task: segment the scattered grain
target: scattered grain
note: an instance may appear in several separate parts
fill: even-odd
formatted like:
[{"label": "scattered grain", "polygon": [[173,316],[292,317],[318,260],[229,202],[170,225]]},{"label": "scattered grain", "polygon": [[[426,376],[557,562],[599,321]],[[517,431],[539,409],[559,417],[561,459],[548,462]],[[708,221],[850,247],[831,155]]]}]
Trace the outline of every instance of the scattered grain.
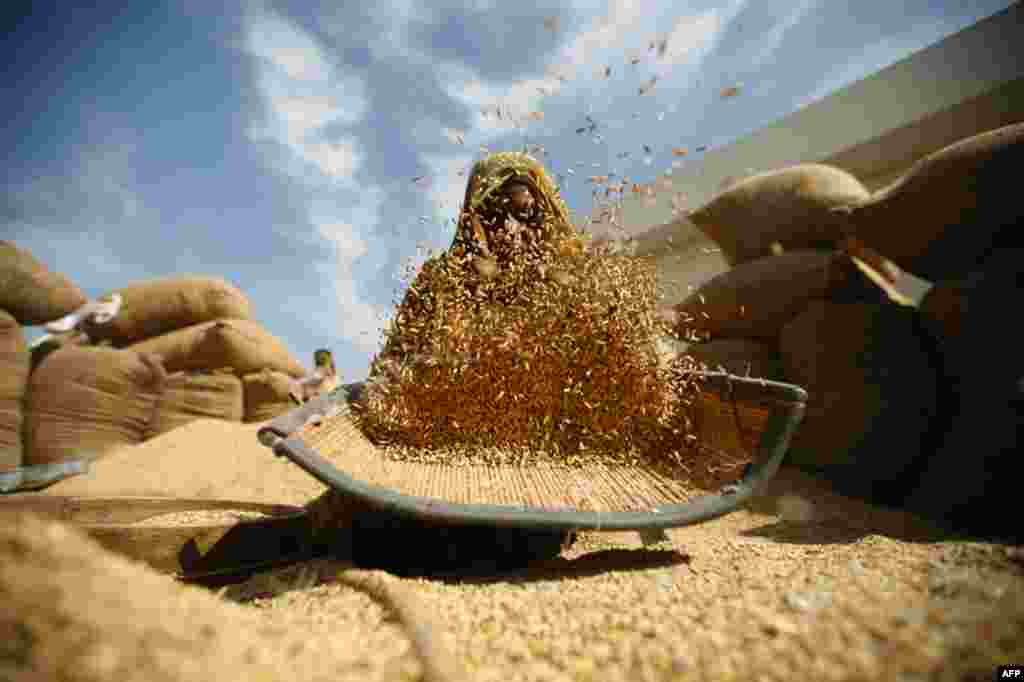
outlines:
[{"label": "scattered grain", "polygon": [[270,517],[264,513],[247,510],[219,509],[204,509],[172,512],[157,515],[129,524],[135,526],[151,526],[158,527],[204,525],[232,525],[240,522],[262,520]]}]

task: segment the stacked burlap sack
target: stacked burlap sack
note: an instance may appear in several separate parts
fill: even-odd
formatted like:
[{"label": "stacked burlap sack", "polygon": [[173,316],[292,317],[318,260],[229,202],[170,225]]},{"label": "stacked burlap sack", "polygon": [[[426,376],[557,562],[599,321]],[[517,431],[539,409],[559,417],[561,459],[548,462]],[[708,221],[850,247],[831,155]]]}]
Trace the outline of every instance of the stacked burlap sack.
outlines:
[{"label": "stacked burlap sack", "polygon": [[41,324],[67,315],[86,303],[87,299],[83,292],[64,276],[51,271],[28,252],[7,241],[0,241],[0,493],[14,489],[21,485],[25,460],[21,434],[24,420],[24,399],[29,376],[30,358],[22,326]]},{"label": "stacked burlap sack", "polygon": [[965,277],[938,282],[921,303],[920,312],[927,328],[937,341],[945,402],[944,417],[938,427],[941,437],[935,453],[928,458],[921,477],[907,501],[907,508],[922,514],[943,517],[963,527],[991,529],[993,533],[1020,541],[1024,535],[1018,509],[1019,488],[1015,465],[1024,451],[1024,356],[1018,334],[1012,330],[1012,320],[1024,297],[1024,247],[1006,247],[992,253]]},{"label": "stacked burlap sack", "polygon": [[[1024,213],[1007,184],[1024,158],[1024,124],[974,136],[921,159],[896,183],[872,194],[852,175],[834,167],[806,164],[753,176],[732,186],[689,215],[693,223],[720,246],[732,269],[706,283],[676,307],[678,336],[690,342],[689,352],[707,365],[800,384],[811,394],[806,417],[792,444],[789,461],[828,478],[842,491],[915,510],[985,532],[1007,529],[996,521],[1007,509],[992,496],[1001,483],[993,476],[1018,446],[1024,371],[1011,334],[995,326],[1019,298],[1023,251],[1007,255],[1008,239]],[[937,284],[917,309],[880,283],[898,270],[893,265]]]},{"label": "stacked burlap sack", "polygon": [[247,417],[246,409],[262,420],[288,408],[257,388],[248,399],[244,387],[258,383],[263,376],[303,377],[306,371],[281,342],[251,319],[251,305],[243,293],[222,279],[202,277],[175,277],[136,283],[117,291],[123,303],[115,318],[101,325],[86,319],[75,330],[54,335],[28,352],[21,326],[52,321],[80,309],[88,299],[63,278],[51,274],[27,252],[4,243],[1,276],[5,284],[0,311],[0,476],[1,490],[38,488],[86,469],[89,462],[118,447],[137,444],[202,417],[239,422]]}]

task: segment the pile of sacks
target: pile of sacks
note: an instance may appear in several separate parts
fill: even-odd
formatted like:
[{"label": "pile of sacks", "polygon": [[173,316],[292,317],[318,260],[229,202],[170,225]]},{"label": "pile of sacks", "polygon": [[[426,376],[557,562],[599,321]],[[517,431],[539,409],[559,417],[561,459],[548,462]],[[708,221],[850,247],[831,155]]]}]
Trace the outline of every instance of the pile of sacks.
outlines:
[{"label": "pile of sacks", "polygon": [[[1008,460],[1017,455],[1024,416],[1024,358],[1014,333],[1001,325],[1021,299],[1024,250],[1009,241],[1024,212],[1009,184],[1024,161],[1024,123],[968,138],[921,159],[893,184],[872,194],[851,174],[826,165],[804,164],[748,177],[690,214],[693,223],[720,246],[732,269],[702,285],[677,306],[676,332],[697,360],[738,373],[794,382],[810,391],[806,417],[792,444],[790,462],[823,475],[844,492],[903,507],[973,529],[1020,536],[1022,530],[1011,520]],[[918,306],[906,300],[891,287],[899,268],[935,284]]]},{"label": "pile of sacks", "polygon": [[[89,462],[118,447],[137,444],[200,417],[236,421],[264,421],[292,408],[289,395],[293,380],[305,376],[307,371],[282,343],[252,319],[250,302],[240,290],[220,278],[175,277],[135,283],[99,299],[99,303],[115,301],[115,315],[93,315],[98,306],[64,276],[49,270],[29,253],[8,242],[0,242],[0,492],[41,487],[86,469]],[[22,327],[41,324],[64,329],[28,349]]]}]

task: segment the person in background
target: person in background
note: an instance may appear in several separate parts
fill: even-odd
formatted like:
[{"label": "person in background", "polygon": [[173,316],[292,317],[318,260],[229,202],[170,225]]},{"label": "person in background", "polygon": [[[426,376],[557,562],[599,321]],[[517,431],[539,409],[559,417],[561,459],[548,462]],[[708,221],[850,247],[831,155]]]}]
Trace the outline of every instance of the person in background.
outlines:
[{"label": "person in background", "polygon": [[314,352],[314,371],[305,377],[294,381],[292,389],[289,394],[292,400],[296,405],[300,405],[315,397],[327,393],[336,389],[338,385],[338,378],[331,351],[326,349],[319,349]]}]

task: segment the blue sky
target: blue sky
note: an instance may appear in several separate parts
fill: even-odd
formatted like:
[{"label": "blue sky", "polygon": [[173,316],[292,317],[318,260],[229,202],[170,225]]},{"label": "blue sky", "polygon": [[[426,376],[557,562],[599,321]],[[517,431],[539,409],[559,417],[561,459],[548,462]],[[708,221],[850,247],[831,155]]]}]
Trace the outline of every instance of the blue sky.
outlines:
[{"label": "blue sky", "polygon": [[[0,232],[74,280],[92,297],[140,279],[186,273],[224,276],[253,299],[256,317],[308,364],[315,347],[331,347],[346,380],[362,379],[401,286],[400,271],[449,243],[469,164],[484,152],[538,145],[548,166],[564,178],[563,195],[582,221],[592,208],[587,175],[615,173],[648,183],[673,163],[672,148],[722,145],[1012,4],[1004,0],[909,0],[905,2],[818,0],[630,0],[520,3],[474,2],[245,2],[177,0],[171,2],[105,3],[106,9],[75,9],[72,3],[31,2],[31,11],[17,17],[3,43],[5,121],[0,133],[3,156]],[[576,133],[589,116],[598,124],[596,135]],[[722,99],[720,91],[738,85],[739,96]]]}]

